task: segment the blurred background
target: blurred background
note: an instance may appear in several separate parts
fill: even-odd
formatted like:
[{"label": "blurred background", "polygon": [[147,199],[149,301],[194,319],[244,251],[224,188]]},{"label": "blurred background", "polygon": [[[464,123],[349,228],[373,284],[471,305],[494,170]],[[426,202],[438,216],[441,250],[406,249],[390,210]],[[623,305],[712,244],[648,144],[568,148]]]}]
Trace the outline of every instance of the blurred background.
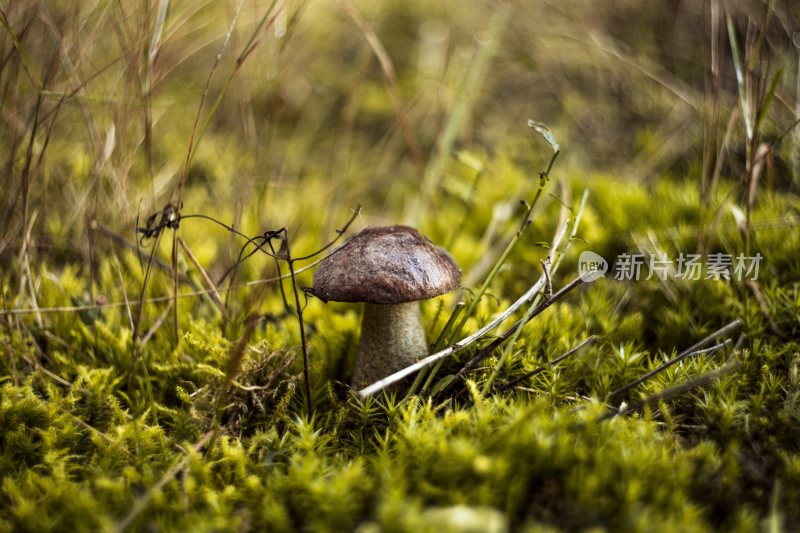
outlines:
[{"label": "blurred background", "polygon": [[[674,201],[660,229],[683,222],[700,247],[707,229],[725,223],[748,224],[758,190],[789,192],[782,204],[765,204],[766,217],[789,229],[797,209],[800,97],[800,6],[787,0],[738,2],[584,2],[260,1],[248,0],[215,2],[144,0],[135,2],[14,0],[2,6],[0,85],[3,123],[0,139],[4,152],[0,214],[0,263],[26,298],[24,261],[73,267],[95,299],[95,273],[118,248],[132,252],[148,217],[170,203],[182,203],[181,213],[210,215],[249,236],[286,226],[296,255],[309,253],[332,238],[359,204],[363,207],[352,228],[403,222],[416,225],[453,251],[471,284],[482,278],[486,250],[514,230],[519,200],[529,197],[553,152],[541,136],[527,126],[528,118],[543,122],[562,147],[542,212],[557,199],[573,207],[585,186],[607,207],[588,210],[585,236],[602,252],[619,252],[632,231],[659,229],[659,194]],[[185,220],[180,232],[212,279],[220,279],[238,255],[242,240],[208,221]],[[122,262],[137,285],[152,239]],[[275,275],[272,261],[244,264],[238,274],[249,280]],[[534,242],[549,239],[558,212],[536,216]],[[169,248],[162,243],[158,256],[169,262]]]}]

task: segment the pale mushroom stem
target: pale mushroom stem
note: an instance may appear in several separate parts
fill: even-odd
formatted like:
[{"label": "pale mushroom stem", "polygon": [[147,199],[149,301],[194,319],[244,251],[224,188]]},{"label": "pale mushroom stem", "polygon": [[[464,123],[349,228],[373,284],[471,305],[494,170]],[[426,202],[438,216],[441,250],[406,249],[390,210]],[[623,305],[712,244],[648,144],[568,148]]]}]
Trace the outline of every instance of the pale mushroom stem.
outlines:
[{"label": "pale mushroom stem", "polygon": [[422,322],[419,301],[397,304],[377,304],[365,303],[360,340],[352,383],[353,387],[359,389],[408,366],[414,363],[421,357],[427,355],[428,349]]}]

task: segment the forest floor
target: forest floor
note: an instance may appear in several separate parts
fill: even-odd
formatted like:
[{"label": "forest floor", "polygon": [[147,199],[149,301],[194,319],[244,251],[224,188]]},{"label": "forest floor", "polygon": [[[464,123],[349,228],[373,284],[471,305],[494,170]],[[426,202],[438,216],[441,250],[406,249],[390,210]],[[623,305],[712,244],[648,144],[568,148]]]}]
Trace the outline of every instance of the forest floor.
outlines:
[{"label": "forest floor", "polygon": [[[416,2],[390,2],[381,9],[360,3],[209,3],[196,12],[188,2],[143,2],[142,8],[45,6],[32,0],[3,7],[3,146],[7,153],[0,247],[0,531],[577,531],[782,531],[800,527],[800,216],[793,58],[790,15],[776,7],[769,27],[748,7],[727,7],[712,27],[726,54],[713,56],[723,74],[705,86],[706,37],[678,31],[705,16],[684,5],[674,13],[624,2],[611,11],[568,1],[562,7],[479,5],[454,12]],[[366,226],[410,223],[450,252],[463,271],[462,288],[420,304],[432,352],[444,349],[499,317],[533,287],[532,296],[484,337],[402,381],[399,388],[363,397],[349,387],[363,311],[358,304],[325,303],[308,293],[316,262]],[[608,267],[604,277],[576,283],[588,258]],[[674,17],[676,36],[650,34],[666,16]],[[541,16],[553,23],[541,35],[527,31]],[[617,25],[635,14],[644,31]],[[573,27],[593,33],[587,46]],[[512,323],[532,318],[514,334]]]}]

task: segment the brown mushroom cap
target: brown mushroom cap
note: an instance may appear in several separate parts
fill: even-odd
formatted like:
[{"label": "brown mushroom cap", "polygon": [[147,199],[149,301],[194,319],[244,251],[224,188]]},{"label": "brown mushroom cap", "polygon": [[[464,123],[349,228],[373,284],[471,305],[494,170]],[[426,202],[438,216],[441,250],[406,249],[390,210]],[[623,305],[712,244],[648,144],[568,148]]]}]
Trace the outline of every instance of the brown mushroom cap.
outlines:
[{"label": "brown mushroom cap", "polygon": [[460,284],[461,272],[452,257],[416,230],[406,226],[398,226],[367,228],[356,235],[344,245],[321,262],[314,275],[314,292],[325,301],[364,302],[380,304],[397,304],[435,297],[450,291]]}]

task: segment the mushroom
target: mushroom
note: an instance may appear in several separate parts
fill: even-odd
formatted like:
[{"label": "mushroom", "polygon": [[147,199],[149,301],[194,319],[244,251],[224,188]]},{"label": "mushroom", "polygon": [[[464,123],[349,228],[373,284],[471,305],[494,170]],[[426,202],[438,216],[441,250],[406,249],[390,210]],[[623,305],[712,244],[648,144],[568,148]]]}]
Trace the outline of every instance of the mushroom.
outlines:
[{"label": "mushroom", "polygon": [[364,302],[361,334],[352,383],[353,388],[359,388],[374,382],[414,363],[420,357],[429,354],[418,301],[443,294],[459,286],[461,273],[453,258],[412,227],[397,226],[368,228],[360,232],[335,252],[321,262],[314,275],[314,293],[325,301]]}]

